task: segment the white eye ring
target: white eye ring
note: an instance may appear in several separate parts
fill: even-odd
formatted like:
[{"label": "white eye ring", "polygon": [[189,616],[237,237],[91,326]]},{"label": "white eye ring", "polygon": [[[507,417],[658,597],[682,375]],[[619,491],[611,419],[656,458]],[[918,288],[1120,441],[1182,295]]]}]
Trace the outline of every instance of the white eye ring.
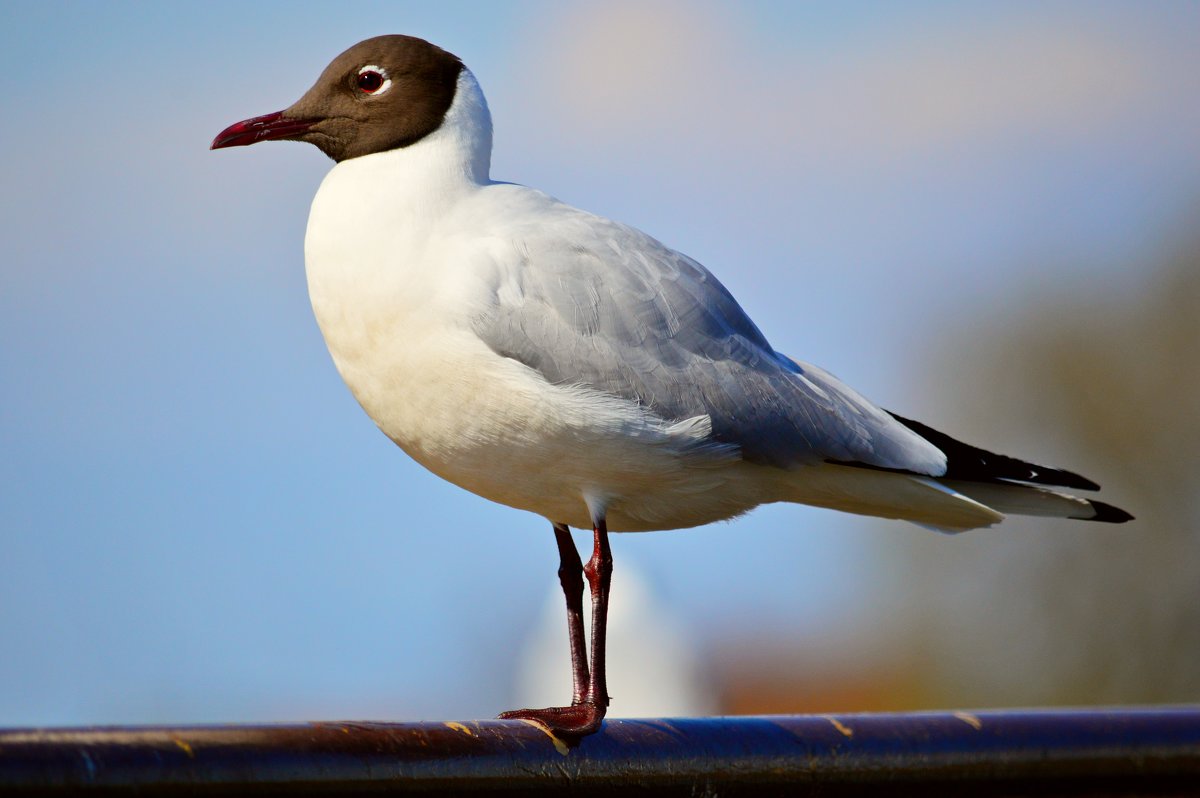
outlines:
[{"label": "white eye ring", "polygon": [[[384,68],[374,65],[367,65],[362,67],[358,70],[356,84],[363,93],[373,96],[377,96],[384,93],[390,89],[392,82]],[[383,80],[379,85],[374,87],[370,79],[364,81],[364,77],[372,74],[377,76]]]}]

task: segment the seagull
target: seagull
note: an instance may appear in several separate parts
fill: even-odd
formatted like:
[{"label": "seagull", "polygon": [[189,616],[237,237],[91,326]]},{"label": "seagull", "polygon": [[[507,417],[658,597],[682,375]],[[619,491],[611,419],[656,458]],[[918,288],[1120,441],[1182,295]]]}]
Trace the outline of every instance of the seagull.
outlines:
[{"label": "seagull", "polygon": [[[612,562],[608,533],[687,528],[730,519],[768,502],[792,502],[911,522],[948,533],[994,525],[1008,513],[1119,523],[1133,518],[1121,508],[1068,493],[1100,486],[1077,474],[986,451],[877,406],[827,371],[777,352],[718,278],[699,263],[630,226],[576,209],[538,190],[490,179],[492,129],[489,109],[475,76],[458,57],[420,38],[388,34],[362,41],[335,58],[306,93],[288,109],[234,123],[214,138],[212,150],[283,139],[312,143],[335,162],[313,199],[305,240],[306,277],[314,314],[337,369],[358,402],[383,433],[431,472],[486,499],[541,515],[552,524],[560,560],[558,574],[566,603],[573,681],[571,705],[504,712],[573,742],[600,729],[610,701],[605,680],[605,630]],[[568,531],[573,527],[593,531],[593,553],[585,566]],[[590,656],[583,625],[585,578],[592,598]]]}]

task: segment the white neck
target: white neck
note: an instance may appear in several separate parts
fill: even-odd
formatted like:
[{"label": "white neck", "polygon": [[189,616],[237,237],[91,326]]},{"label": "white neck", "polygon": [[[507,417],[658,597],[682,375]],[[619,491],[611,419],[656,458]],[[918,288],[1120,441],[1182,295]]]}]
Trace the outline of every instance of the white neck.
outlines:
[{"label": "white neck", "polygon": [[341,161],[328,173],[312,203],[305,251],[310,269],[327,270],[336,263],[338,269],[352,267],[359,271],[370,269],[377,255],[385,260],[373,265],[395,269],[395,252],[411,251],[461,199],[488,183],[492,140],[490,115],[482,93],[473,75],[465,67],[459,77],[455,97],[439,129],[410,146]]},{"label": "white neck", "polygon": [[[489,183],[492,142],[492,121],[485,98],[473,74],[465,66],[459,76],[454,99],[441,127],[426,139],[430,145],[447,147],[455,152],[468,177],[477,184]],[[419,147],[423,142],[419,142],[413,148]]]},{"label": "white neck", "polygon": [[[465,68],[460,74],[454,99],[441,126],[431,134],[409,146],[341,161],[328,173],[314,202],[313,211],[317,212],[324,195],[336,195],[343,212],[374,214],[389,207],[411,223],[443,210],[446,202],[457,200],[462,191],[488,183],[492,142],[491,118],[485,99],[472,73]],[[374,212],[366,209],[374,205]]]}]

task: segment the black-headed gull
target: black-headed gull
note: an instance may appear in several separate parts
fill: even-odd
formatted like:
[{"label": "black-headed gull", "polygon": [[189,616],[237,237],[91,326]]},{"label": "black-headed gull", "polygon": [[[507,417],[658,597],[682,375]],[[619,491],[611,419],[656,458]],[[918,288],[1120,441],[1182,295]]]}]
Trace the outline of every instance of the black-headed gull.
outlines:
[{"label": "black-headed gull", "polygon": [[[987,452],[880,408],[823,370],[778,354],[722,284],[705,267],[631,227],[576,209],[534,189],[490,180],[491,119],[477,80],[457,57],[421,39],[395,35],[364,40],[334,59],[307,94],[286,110],[234,124],[216,137],[213,149],[279,139],[310,142],[336,161],[313,201],[304,248],[313,309],[337,368],[358,401],[383,432],[428,470],[485,498],[542,515],[552,523],[560,553],[560,580],[566,596],[574,685],[571,706],[507,712],[572,740],[598,730],[609,702],[604,675],[605,622],[612,561],[606,532],[685,528],[734,517],[764,503],[786,501],[908,521],[950,532],[992,525],[1011,512],[1117,523],[1131,519],[1128,512],[1053,488],[1096,490],[1098,485],[1078,475]],[[567,527],[592,528],[595,551],[584,567]],[[582,622],[584,576],[590,584],[593,624],[589,663]]]}]

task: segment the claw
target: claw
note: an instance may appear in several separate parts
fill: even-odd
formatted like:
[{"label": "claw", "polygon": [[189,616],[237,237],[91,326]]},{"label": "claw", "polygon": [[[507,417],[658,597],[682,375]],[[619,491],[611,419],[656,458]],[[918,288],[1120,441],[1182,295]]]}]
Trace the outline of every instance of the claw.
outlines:
[{"label": "claw", "polygon": [[551,734],[577,744],[582,737],[595,733],[600,730],[606,709],[587,702],[567,707],[554,707],[539,709],[521,709],[501,713],[498,718],[508,720],[524,720],[531,721],[543,727]]}]

